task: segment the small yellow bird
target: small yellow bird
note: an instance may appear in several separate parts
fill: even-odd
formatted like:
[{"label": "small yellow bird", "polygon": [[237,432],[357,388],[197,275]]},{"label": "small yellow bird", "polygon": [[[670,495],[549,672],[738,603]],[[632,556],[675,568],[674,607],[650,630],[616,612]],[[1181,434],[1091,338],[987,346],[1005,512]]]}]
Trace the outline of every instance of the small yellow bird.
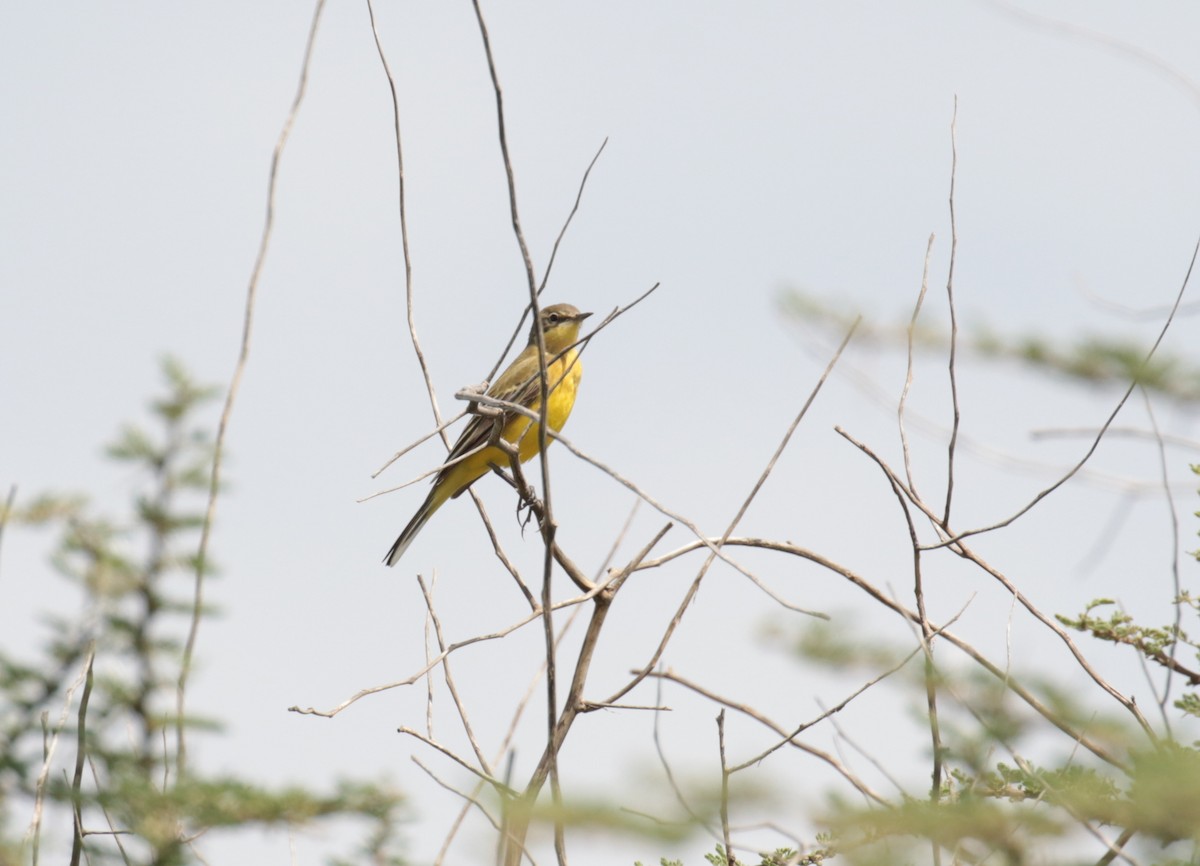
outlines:
[{"label": "small yellow bird", "polygon": [[[592,313],[583,313],[570,304],[557,304],[541,309],[541,317],[548,387],[547,423],[555,432],[560,431],[572,411],[582,370],[578,350],[572,346],[578,339],[581,323]],[[383,562],[393,567],[429,519],[448,500],[458,496],[495,465],[507,468],[510,464],[508,455],[496,445],[488,445],[470,456],[440,471],[427,498],[393,544]],[[536,322],[531,330],[527,346],[486,392],[488,396],[528,408],[536,413],[542,405]],[[540,452],[539,423],[512,411],[503,414],[501,437],[510,444],[519,442],[519,460],[524,463]],[[447,462],[487,444],[497,421],[493,416],[477,415],[469,423],[449,453]]]}]

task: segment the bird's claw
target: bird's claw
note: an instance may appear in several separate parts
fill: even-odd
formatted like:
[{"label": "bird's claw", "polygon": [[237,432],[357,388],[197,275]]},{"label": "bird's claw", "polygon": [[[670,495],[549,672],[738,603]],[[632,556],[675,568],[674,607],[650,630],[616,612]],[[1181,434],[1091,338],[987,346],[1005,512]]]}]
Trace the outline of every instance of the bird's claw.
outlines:
[{"label": "bird's claw", "polygon": [[[535,496],[531,496],[523,500],[518,504],[517,513],[522,535],[526,527],[540,514],[544,513],[544,507],[542,501]],[[543,528],[540,519],[537,524],[539,531]]]}]

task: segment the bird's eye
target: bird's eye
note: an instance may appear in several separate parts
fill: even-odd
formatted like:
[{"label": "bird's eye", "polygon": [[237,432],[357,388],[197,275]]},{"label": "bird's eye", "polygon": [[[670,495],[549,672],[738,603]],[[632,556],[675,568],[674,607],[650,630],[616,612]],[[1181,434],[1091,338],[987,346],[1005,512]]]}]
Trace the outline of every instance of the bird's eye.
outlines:
[{"label": "bird's eye", "polygon": [[548,320],[550,324],[556,324],[560,321],[560,317],[557,313],[553,313],[548,316]]}]

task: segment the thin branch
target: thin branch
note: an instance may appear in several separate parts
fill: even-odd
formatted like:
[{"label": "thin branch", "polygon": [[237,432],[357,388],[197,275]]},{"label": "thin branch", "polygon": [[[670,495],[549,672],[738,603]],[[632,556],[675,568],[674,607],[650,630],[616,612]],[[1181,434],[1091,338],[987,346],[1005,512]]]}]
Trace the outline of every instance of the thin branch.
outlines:
[{"label": "thin branch", "polygon": [[397,732],[411,736],[442,753],[492,787],[502,795],[513,796],[515,792],[501,781],[473,766],[447,747],[417,731],[402,725]]},{"label": "thin branch", "polygon": [[928,240],[918,298],[914,306],[907,333],[907,352],[906,375],[897,410],[897,418],[906,475],[910,488],[916,490],[912,472],[910,448],[905,422],[905,413],[908,395],[913,381],[914,351],[914,339],[917,323],[928,288],[929,264],[936,235],[931,233]]},{"label": "thin branch", "polygon": [[312,707],[304,708],[295,705],[290,707],[288,711],[303,715],[310,715],[328,718],[332,718],[359,700],[370,695],[400,687],[411,685],[425,676],[445,658],[458,650],[476,643],[502,638],[541,616],[540,610],[534,610],[515,623],[501,630],[484,635],[478,635],[449,645],[445,650],[429,661],[420,671],[405,679],[377,686],[365,688],[329,710],[318,710]]},{"label": "thin branch", "polygon": [[[112,819],[109,809],[104,803],[100,801],[99,806],[109,828],[109,835],[111,835],[126,866],[132,866],[130,858],[121,839],[121,835],[134,835],[132,831],[126,830],[118,830]],[[98,790],[104,790],[92,755],[87,755],[87,762],[95,785]]]},{"label": "thin branch", "polygon": [[797,414],[789,426],[768,463],[721,537],[715,545],[711,545],[709,554],[676,610],[651,658],[630,681],[603,702],[608,703],[616,702],[638,685],[657,665],[682,618],[695,596],[712,563],[721,553],[721,549],[736,527],[769,476],[798,426],[803,419],[854,334],[860,320],[856,318]]},{"label": "thin branch", "polygon": [[499,140],[508,187],[512,227],[519,246],[529,283],[534,292],[534,313],[536,322],[536,287],[537,283],[531,258],[521,226],[518,209],[515,180],[506,134],[502,89],[499,82],[492,52],[489,34],[478,0],[472,0],[484,48],[495,97]]},{"label": "thin branch", "polygon": [[46,786],[61,733],[66,725],[71,703],[76,690],[86,682],[94,660],[95,648],[94,642],[86,654],[83,666],[75,680],[68,688],[64,696],[62,711],[52,733],[47,729],[48,713],[43,712],[43,763],[35,782],[34,806],[32,819],[25,836],[26,843],[31,843],[32,866],[37,866],[39,857],[41,824],[46,793]]},{"label": "thin branch", "polygon": [[[667,781],[673,792],[677,801],[694,823],[703,827],[715,836],[714,831],[690,805],[674,775],[663,746],[660,730],[660,722],[663,714],[656,713],[653,720],[652,733],[652,739],[657,755],[665,773]],[[667,678],[660,675],[664,672],[660,669],[655,675],[656,693],[655,699],[657,704],[663,703],[662,691],[664,682]]]},{"label": "thin branch", "polygon": [[948,361],[948,371],[953,411],[952,431],[947,450],[947,479],[945,505],[942,522],[949,525],[954,482],[954,460],[960,421],[960,410],[957,385],[956,362],[958,329],[953,292],[953,282],[958,238],[957,234],[954,197],[957,167],[956,121],[958,102],[955,94],[951,126],[952,162],[950,188],[948,201],[951,227],[951,248],[946,289],[950,320],[950,343]]},{"label": "thin branch", "polygon": [[[418,338],[415,322],[414,305],[414,291],[408,235],[408,228],[405,193],[406,192],[398,94],[394,78],[382,47],[377,27],[372,2],[368,0],[367,4],[375,44],[389,87],[393,110],[393,121],[397,160],[398,180],[398,205],[405,272],[405,293],[407,324],[411,342],[421,370],[436,425],[445,446],[450,450],[451,444],[444,430],[451,423],[442,420],[430,371]],[[468,493],[492,541],[495,553],[533,607],[532,597],[517,571],[502,549],[482,501],[476,491],[469,489]]]},{"label": "thin branch", "polygon": [[547,285],[550,273],[556,260],[558,250],[563,239],[580,206],[587,182],[592,171],[608,143],[608,138],[606,137],[589,163],[583,174],[574,203],[553,245],[541,283],[537,290],[537,295],[541,295]]},{"label": "thin branch", "polygon": [[[989,445],[980,440],[973,439],[960,428],[957,452],[970,454],[1009,473],[1018,472],[1028,475],[1051,473],[1056,476],[1066,471],[1064,467],[1016,455]],[[851,358],[842,358],[837,371],[869,398],[873,405],[893,419],[896,414],[895,395],[879,386],[873,374],[855,366]],[[1102,489],[1145,496],[1158,496],[1161,492],[1161,485],[1118,476],[1085,467],[1077,473],[1076,479]],[[947,439],[951,430],[908,407],[905,413],[905,430],[917,429],[934,438]],[[1200,448],[1193,440],[1181,440],[1177,437],[1167,437],[1168,443],[1181,445],[1191,442],[1187,447]],[[1079,431],[1079,435],[1095,436],[1095,429]],[[1111,436],[1116,430],[1125,428],[1110,427],[1106,435]],[[1191,490],[1185,485],[1177,485],[1179,491]],[[818,342],[822,334],[816,331],[814,342]],[[803,344],[811,350],[809,340]]]},{"label": "thin branch", "polygon": [[[476,740],[465,706],[462,702],[450,670],[449,659],[443,654],[440,662],[447,687],[457,709],[466,735],[484,772],[489,776],[495,775]],[[432,595],[423,578],[418,574],[417,579],[425,601],[430,619],[434,627],[439,650],[444,653],[447,648],[440,621],[433,603]]]},{"label": "thin branch", "polygon": [[[999,667],[991,662],[970,644],[945,628],[938,628],[934,631],[940,638],[948,641],[961,650],[1050,723],[1106,762],[1123,770],[1128,770],[1127,764],[1100,745],[1073,728],[1070,724]],[[730,538],[725,541],[725,546],[748,546],[790,554],[809,561],[843,578],[866,593],[873,599],[908,621],[919,624],[920,616],[877,588],[869,581],[850,569],[813,551],[788,543],[760,538]],[[642,568],[654,567],[691,549],[696,549],[701,543],[695,542],[689,547],[682,548],[656,560],[646,560]]]},{"label": "thin branch", "polygon": [[[1154,433],[1161,480],[1163,486],[1164,498],[1168,511],[1171,534],[1171,567],[1173,594],[1175,612],[1173,626],[1173,635],[1181,634],[1182,605],[1179,600],[1181,595],[1180,560],[1180,532],[1179,517],[1170,489],[1168,463],[1163,438],[1154,411],[1150,395],[1143,387],[1141,391],[1146,411]],[[1162,694],[1159,700],[1159,705],[1165,728],[1169,737],[1171,730],[1169,716],[1166,709],[1166,704],[1170,697],[1179,641],[1176,639],[1171,642],[1169,649],[1169,659],[1174,664],[1168,665]]]},{"label": "thin branch", "polygon": [[[618,574],[597,588],[586,634],[582,641],[572,680],[552,737],[519,800],[509,811],[505,833],[503,863],[507,866],[517,866],[530,821],[533,805],[556,763],[557,755],[578,715],[596,706],[584,700],[583,694],[599,637],[618,589],[668,530],[669,526],[659,531]],[[565,853],[560,846],[555,848],[561,861]]]},{"label": "thin branch", "polygon": [[945,540],[935,546],[946,546],[973,535],[989,532],[1008,526],[1027,513],[1041,501],[1066,483],[1084,466],[1095,452],[1105,434],[1135,389],[1140,385],[1141,373],[1153,358],[1175,318],[1189,283],[1200,249],[1200,238],[1198,238],[1182,283],[1169,313],[1157,337],[1134,374],[1128,387],[1102,426],[1084,455],[1070,470],[1051,485],[1036,494],[1032,500],[1014,514],[991,525],[966,531]]},{"label": "thin branch", "polygon": [[[926,608],[922,567],[922,550],[913,517],[904,493],[898,484],[892,484],[892,489],[902,512],[909,535],[912,558],[914,600],[920,620],[917,626],[917,638],[924,657],[923,674],[931,742],[931,754],[932,762],[930,796],[932,802],[937,803],[941,796],[943,765],[943,749],[941,740],[932,641],[933,630],[929,621]],[[935,843],[932,847],[933,866],[941,866],[941,848]],[[906,471],[911,485],[913,479],[907,464]],[[952,453],[948,458],[948,463],[952,464]],[[949,486],[947,492],[947,507],[949,502]],[[952,471],[952,465],[948,470],[948,478]],[[957,405],[955,411],[957,425]]]},{"label": "thin branch", "polygon": [[[532,678],[523,696],[515,708],[507,730],[498,748],[494,762],[498,763],[509,749],[515,736],[520,719],[532,698],[544,670],[544,660],[542,665]],[[445,839],[433,866],[440,866],[444,861],[454,837],[466,816],[470,804],[464,804]],[[558,634],[558,640],[560,644],[577,620],[583,607],[575,606],[563,627]],[[478,780],[472,795],[478,795],[485,783]],[[506,773],[506,781],[511,777],[511,762]],[[497,826],[497,830],[502,830],[502,826]]]},{"label": "thin branch", "polygon": [[728,793],[730,772],[727,767],[725,748],[725,711],[723,707],[716,717],[718,731],[719,751],[721,777],[720,817],[726,862],[731,866],[736,866],[737,861],[732,852],[730,837],[728,809]]},{"label": "thin branch", "polygon": [[[519,620],[500,630],[484,635],[477,635],[451,644],[442,652],[428,661],[421,669],[408,678],[386,684],[365,688],[329,710],[318,710],[312,707],[302,708],[297,705],[289,706],[288,711],[303,715],[309,715],[327,718],[332,718],[353,704],[367,696],[400,687],[412,685],[424,677],[445,658],[462,649],[477,643],[501,639],[518,630],[541,616],[541,609],[535,608]],[[612,579],[596,586],[588,593],[555,603],[554,609],[559,610],[579,605],[595,597],[611,587]]]},{"label": "thin branch", "polygon": [[[404,489],[459,463],[483,451],[491,445],[487,440],[477,446],[413,478],[398,485],[374,492],[355,501],[360,504],[380,496],[388,494]],[[442,425],[419,441],[424,441],[442,431],[449,425]],[[455,420],[462,417],[462,412]],[[407,448],[398,453],[410,450]]]},{"label": "thin branch", "polygon": [[318,26],[326,0],[317,0],[311,21],[295,96],[273,151],[269,173],[265,220],[258,250],[247,288],[242,333],[238,356],[220,419],[214,445],[207,506],[205,512],[196,560],[191,622],[183,651],[176,691],[176,717],[175,728],[178,771],[182,774],[186,771],[186,690],[204,608],[204,587],[208,548],[220,487],[220,475],[226,437],[234,405],[249,356],[257,291],[273,228],[278,172],[284,148],[289,138],[305,92]]},{"label": "thin branch", "polygon": [[[1066,630],[1040,610],[1004,575],[992,567],[963,543],[961,535],[944,541],[941,545],[932,545],[923,549],[932,549],[937,546],[952,545],[951,550],[963,558],[973,562],[1003,585],[1016,600],[1040,622],[1056,634],[1066,646],[1081,667],[1093,681],[1129,711],[1152,742],[1157,742],[1158,737],[1145,719],[1133,699],[1126,697],[1105,680],[1084,656]],[[892,469],[868,446],[852,437],[839,426],[836,431],[872,459],[895,487],[905,491],[906,496],[932,520],[936,520],[928,506],[911,495]],[[939,530],[949,533],[946,527],[939,526]]]},{"label": "thin branch", "polygon": [[[606,137],[583,174],[573,206],[565,220],[553,245],[547,265],[547,269],[537,290],[537,296],[541,296],[547,284],[549,276],[555,262],[560,245],[581,204],[584,190],[592,170],[609,141]],[[526,319],[533,307],[526,305],[503,351],[489,374],[489,379],[494,376],[518,337],[524,330]]]},{"label": "thin branch", "polygon": [[82,784],[83,768],[88,755],[86,725],[88,707],[94,681],[94,644],[89,656],[77,719],[75,767],[71,785],[75,831],[72,846],[70,866],[79,866],[83,842],[82,803]]},{"label": "thin branch", "polygon": [[[399,216],[402,254],[405,276],[405,295],[407,324],[411,342],[420,367],[439,433],[444,429],[429,368],[419,341],[415,324],[414,307],[414,289],[409,242],[406,203],[406,187],[400,118],[399,100],[395,79],[384,52],[377,24],[372,0],[367,0],[367,6],[374,42],[388,86],[392,105],[393,124],[397,169],[397,203]],[[447,441],[443,431],[442,438]]]},{"label": "thin branch", "polygon": [[[372,479],[376,478],[396,461],[420,445],[444,431],[467,415],[469,411],[465,410],[449,420],[439,424],[436,428],[405,447],[398,451],[370,476]],[[435,472],[451,463],[447,463],[440,467]],[[422,479],[428,475],[422,475]],[[357,500],[360,502],[365,500]]]},{"label": "thin branch", "polygon": [[[455,788],[440,778],[415,755],[409,758],[436,783],[441,787],[463,799],[468,807],[473,805],[496,830],[500,831],[500,824],[488,811],[485,805],[475,795],[463,792]],[[442,854],[444,857],[444,849]]]},{"label": "thin branch", "polygon": [[[551,429],[547,434],[556,441],[561,443],[576,456],[613,478],[661,513],[682,524],[692,531],[698,540],[724,562],[744,576],[753,581],[779,602],[792,610],[822,619],[828,619],[828,615],[820,612],[798,607],[784,601],[770,592],[762,581],[740,564],[728,557],[720,548],[717,541],[707,539],[697,526],[681,514],[660,503],[637,485],[606,464],[584,452],[563,435]],[[494,406],[515,414],[523,415],[533,421],[537,421],[537,414],[523,406],[483,395],[462,396],[486,406]]]},{"label": "thin branch", "polygon": [[649,676],[670,680],[718,704],[737,711],[754,719],[784,738],[783,743],[788,744],[823,761],[840,774],[854,787],[868,797],[881,805],[887,805],[888,801],[855,776],[840,762],[836,758],[821,750],[794,739],[796,735],[750,706],[719,695],[704,687],[669,670],[652,672]]}]

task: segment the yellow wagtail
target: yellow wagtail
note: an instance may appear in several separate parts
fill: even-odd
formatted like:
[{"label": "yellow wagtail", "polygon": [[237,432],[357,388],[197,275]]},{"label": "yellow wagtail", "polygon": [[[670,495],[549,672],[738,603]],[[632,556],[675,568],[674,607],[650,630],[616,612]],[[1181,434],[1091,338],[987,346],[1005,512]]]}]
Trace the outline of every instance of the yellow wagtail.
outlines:
[{"label": "yellow wagtail", "polygon": [[[525,416],[508,410],[497,421],[494,416],[478,415],[472,419],[450,451],[447,462],[474,452],[440,471],[428,496],[387,553],[384,562],[389,566],[395,565],[428,520],[449,499],[457,497],[494,466],[509,467],[509,457],[500,447],[488,444],[497,423],[502,425],[500,437],[510,444],[519,442],[519,461],[525,463],[540,451],[539,423]],[[541,309],[540,321],[542,327],[549,394],[546,418],[551,429],[561,431],[573,407],[582,370],[575,344],[582,322],[592,313],[582,313],[571,304],[557,304]],[[486,392],[488,396],[525,407],[537,413],[542,405],[536,321],[526,347]]]}]

